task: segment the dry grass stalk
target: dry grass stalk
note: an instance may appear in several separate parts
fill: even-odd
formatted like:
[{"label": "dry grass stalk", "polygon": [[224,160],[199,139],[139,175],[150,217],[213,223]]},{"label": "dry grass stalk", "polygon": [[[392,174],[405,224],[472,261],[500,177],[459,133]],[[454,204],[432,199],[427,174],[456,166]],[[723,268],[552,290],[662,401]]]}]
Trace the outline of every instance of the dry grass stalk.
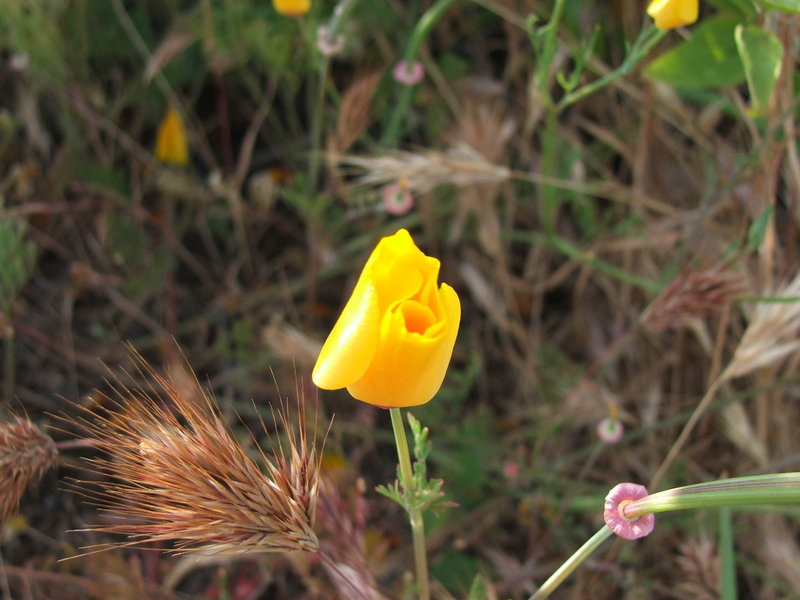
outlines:
[{"label": "dry grass stalk", "polygon": [[800,562],[800,545],[797,540],[797,526],[791,520],[779,515],[764,515],[758,518],[758,530],[756,548],[764,565],[766,565],[769,572],[775,574],[786,582],[791,588],[791,593],[782,595],[777,597],[800,597],[800,571],[797,567]]},{"label": "dry grass stalk", "polygon": [[800,272],[790,283],[772,294],[773,301],[757,303],[752,313],[748,327],[739,343],[732,359],[722,378],[726,380],[746,375],[758,369],[772,365],[800,349],[800,294]]},{"label": "dry grass stalk", "polygon": [[376,88],[383,75],[383,70],[372,70],[358,74],[353,82],[344,93],[342,98],[335,132],[329,140],[329,149],[333,154],[338,154],[347,150],[368,127],[370,119],[370,109]]},{"label": "dry grass stalk", "polygon": [[732,272],[719,265],[711,265],[678,275],[651,304],[643,315],[641,320],[649,327],[662,331],[676,328],[687,319],[696,318],[706,318],[719,312],[730,305],[737,295],[741,294],[746,288],[744,277]]},{"label": "dry grass stalk", "polygon": [[16,509],[25,490],[31,482],[40,478],[46,470],[55,464],[58,454],[54,442],[30,421],[23,418],[16,418],[13,422],[0,424],[0,525]]},{"label": "dry grass stalk", "polygon": [[336,486],[330,479],[324,479],[321,488],[319,503],[319,519],[321,527],[327,534],[321,555],[322,562],[332,582],[343,598],[349,598],[353,600],[384,600],[368,564],[365,536],[367,507],[363,494],[363,483],[354,485],[352,503],[343,498]]},{"label": "dry grass stalk", "polygon": [[[231,436],[211,401],[194,377],[166,379],[145,366],[139,374],[152,376],[151,392],[118,384],[109,414],[95,407],[81,423],[92,443],[106,453],[109,457],[91,460],[94,469],[106,477],[87,493],[117,518],[112,524],[95,526],[91,530],[126,535],[130,540],[126,545],[144,541],[174,543],[177,552],[204,551],[219,554],[237,554],[261,552],[317,551],[318,543],[313,527],[318,486],[318,460],[316,450],[305,429],[304,403],[300,398],[296,431],[291,426],[285,409],[279,413],[279,421],[286,430],[287,444],[274,445],[270,454],[260,453],[261,469]],[[158,401],[155,392],[163,392],[171,405],[171,410]]]},{"label": "dry grass stalk", "polygon": [[490,162],[478,152],[468,146],[462,144],[443,152],[426,150],[415,153],[402,151],[396,151],[378,156],[368,156],[346,155],[340,158],[341,164],[365,171],[356,181],[356,186],[380,186],[399,181],[406,182],[409,190],[416,194],[428,192],[441,185],[447,184],[462,187],[483,183],[498,183],[508,180],[511,176],[511,170],[506,167]]},{"label": "dry grass stalk", "polygon": [[685,598],[693,598],[697,600],[717,600],[720,596],[720,561],[713,544],[707,537],[687,540],[680,547],[681,554],[676,560],[683,575],[682,580],[677,584],[678,597]]}]

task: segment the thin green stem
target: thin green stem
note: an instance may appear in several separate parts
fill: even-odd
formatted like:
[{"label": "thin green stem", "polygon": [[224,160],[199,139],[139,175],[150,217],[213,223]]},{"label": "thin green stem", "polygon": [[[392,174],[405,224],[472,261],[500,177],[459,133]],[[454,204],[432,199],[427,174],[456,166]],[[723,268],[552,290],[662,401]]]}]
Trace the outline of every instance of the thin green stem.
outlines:
[{"label": "thin green stem", "polygon": [[[542,150],[541,167],[543,174],[552,176],[557,174],[556,155],[558,144],[556,132],[557,128],[558,114],[550,89],[550,83],[557,44],[557,34],[564,8],[565,0],[556,0],[550,19],[546,26],[541,53],[537,61],[537,69],[534,76],[540,99],[545,107],[545,122],[541,137]],[[555,222],[557,218],[558,200],[555,189],[547,184],[540,185],[542,226],[546,232],[551,233],[555,230]]]},{"label": "thin green stem", "polygon": [[[409,66],[416,61],[422,44],[434,26],[440,19],[444,13],[456,0],[440,0],[427,10],[418,21],[412,33],[403,58]],[[389,147],[395,146],[399,137],[401,124],[408,111],[415,86],[404,86],[397,101],[381,140],[381,145]]]},{"label": "thin green stem", "polygon": [[661,41],[668,32],[667,30],[659,30],[653,27],[644,29],[623,62],[618,68],[607,74],[567,94],[560,100],[555,109],[558,114],[571,105],[605,87],[621,77],[631,72],[636,64],[649,53],[651,49]]},{"label": "thin green stem", "polygon": [[[146,43],[139,33],[139,32],[124,6],[122,0],[112,0],[112,7],[119,21],[130,41],[144,62],[148,65],[152,60],[152,54]],[[153,79],[162,93],[176,109],[182,112],[182,104],[177,95],[161,71],[157,70],[153,75]]]},{"label": "thin green stem", "polygon": [[413,487],[413,475],[410,458],[410,455],[401,412],[400,408],[391,408],[390,413],[398,454],[400,469],[400,482],[403,488],[410,491]]},{"label": "thin green stem", "polygon": [[[800,502],[800,473],[780,473],[727,479],[691,485],[659,492],[631,502],[625,506],[623,511],[626,518],[634,519],[645,514],[699,508],[722,507],[768,504],[795,504]],[[596,550],[603,541],[612,535],[611,529],[605,526],[596,533],[549,577],[529,600],[541,600],[548,597],[572,572]]]},{"label": "thin green stem", "polygon": [[552,592],[610,536],[613,535],[611,529],[604,525],[552,574],[528,600],[541,600],[549,597]]},{"label": "thin green stem", "polygon": [[[418,596],[420,600],[430,600],[429,583],[424,525],[421,510],[412,506],[407,508],[411,525],[415,563]],[[409,450],[401,410],[397,408],[391,408],[390,412],[397,450],[400,468],[400,483],[407,497],[413,498],[416,494],[416,486],[413,475]]]},{"label": "thin green stem", "polygon": [[658,492],[627,504],[624,509],[625,517],[635,518],[644,514],[701,508],[772,504],[800,503],[800,473],[781,473],[734,478],[690,485]]},{"label": "thin green stem", "polygon": [[346,18],[356,5],[359,0],[341,0],[334,10],[332,17],[328,24],[326,34],[328,37],[328,41],[332,43],[334,42]]},{"label": "thin green stem", "polygon": [[724,372],[716,378],[715,378],[682,430],[678,437],[673,444],[664,460],[651,480],[649,486],[650,489],[657,488],[668,471],[676,457],[682,449],[692,431],[714,399],[717,391],[725,380],[726,373]]},{"label": "thin green stem", "polygon": [[309,158],[308,183],[308,194],[312,196],[315,192],[319,170],[319,158],[322,123],[322,114],[324,109],[325,91],[330,62],[328,56],[323,56],[320,66],[319,75],[311,109],[311,145]]},{"label": "thin green stem", "polygon": [[545,233],[515,230],[508,234],[509,239],[516,241],[524,241],[550,247],[570,258],[588,266],[598,271],[646,291],[656,293],[660,292],[664,287],[659,283],[643,277],[638,276],[614,265],[597,258],[588,252],[574,246],[568,241],[554,233]]},{"label": "thin green stem", "polygon": [[[330,66],[330,60],[328,56],[323,55],[319,68],[319,76],[311,109],[311,144],[308,175],[309,195],[315,192],[319,172],[321,137],[326,85]],[[359,0],[341,0],[336,7],[324,33],[330,43],[334,42],[346,19]],[[316,32],[310,32],[309,36],[313,39]]]},{"label": "thin green stem", "polygon": [[450,5],[457,0],[440,0],[425,12],[417,23],[411,37],[405,53],[405,60],[410,63],[416,60],[421,46],[434,26],[439,20]]},{"label": "thin green stem", "polygon": [[557,47],[557,35],[565,5],[565,0],[556,0],[550,19],[546,26],[542,51],[538,61],[537,71],[535,75],[537,78],[537,85],[542,99],[546,104],[547,111],[551,111],[554,105],[550,91],[550,83],[551,71]]},{"label": "thin green stem", "polygon": [[720,600],[735,600],[739,597],[737,592],[736,571],[736,552],[734,546],[734,538],[731,518],[732,510],[728,507],[722,507],[719,512],[719,539],[718,543],[720,558]]}]

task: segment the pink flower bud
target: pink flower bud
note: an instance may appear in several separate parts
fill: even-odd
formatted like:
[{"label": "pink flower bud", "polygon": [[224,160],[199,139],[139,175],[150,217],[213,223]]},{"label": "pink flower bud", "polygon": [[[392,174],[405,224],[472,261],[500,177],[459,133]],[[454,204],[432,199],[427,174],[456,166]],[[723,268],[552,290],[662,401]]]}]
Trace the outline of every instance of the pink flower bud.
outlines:
[{"label": "pink flower bud", "polygon": [[400,183],[392,183],[383,188],[382,195],[384,208],[390,215],[399,216],[405,214],[413,207],[414,201],[411,193],[407,186]]},{"label": "pink flower bud", "polygon": [[617,443],[622,437],[624,430],[622,423],[618,420],[607,417],[599,422],[597,426],[597,436],[604,442],[610,444]]},{"label": "pink flower bud", "polygon": [[393,77],[400,84],[408,86],[414,86],[421,82],[424,76],[424,69],[421,63],[417,61],[409,64],[404,60],[400,60],[395,66],[393,70]]},{"label": "pink flower bud", "polygon": [[320,26],[317,30],[316,44],[317,48],[323,56],[330,57],[340,53],[344,46],[345,39],[343,35],[338,35],[331,40],[329,27],[325,26]]}]

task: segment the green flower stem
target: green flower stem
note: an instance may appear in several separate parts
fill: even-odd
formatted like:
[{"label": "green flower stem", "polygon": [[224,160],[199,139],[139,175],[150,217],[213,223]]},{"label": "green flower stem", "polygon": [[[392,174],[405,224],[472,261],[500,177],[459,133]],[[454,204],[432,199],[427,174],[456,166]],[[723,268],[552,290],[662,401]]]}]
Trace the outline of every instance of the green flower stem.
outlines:
[{"label": "green flower stem", "polygon": [[[319,67],[319,78],[315,89],[316,93],[312,100],[311,115],[311,143],[308,174],[309,194],[314,195],[320,170],[319,168],[321,151],[321,137],[326,85],[329,73],[330,63],[330,57],[323,55]],[[327,26],[326,36],[329,41],[333,42],[344,24],[346,18],[359,0],[341,0],[334,10],[332,17]],[[316,31],[309,31],[308,36],[312,47],[316,42]]]},{"label": "green flower stem", "polygon": [[685,486],[655,493],[630,503],[624,509],[625,517],[634,518],[645,514],[699,508],[737,506],[763,504],[800,503],[800,473],[783,473],[735,478]]},{"label": "green flower stem", "polygon": [[[412,533],[418,596],[420,600],[429,600],[430,598],[428,570],[424,526],[421,510],[412,505],[406,509],[408,510]],[[397,408],[391,408],[390,413],[398,455],[400,470],[400,484],[406,496],[413,499],[416,494],[416,485],[413,475],[408,444],[405,432],[401,410]]]},{"label": "green flower stem", "polygon": [[[751,505],[799,503],[800,499],[800,473],[795,472],[742,477],[691,485],[659,492],[629,503],[624,510],[625,516],[633,519],[645,514],[699,508],[724,507]],[[596,533],[549,577],[529,600],[540,600],[546,598],[583,562],[598,548],[603,541],[613,534],[610,528],[604,526]]]},{"label": "green flower stem", "polygon": [[433,27],[439,20],[450,5],[457,0],[440,0],[424,13],[417,23],[410,40],[405,53],[405,60],[409,63],[414,62],[418,55],[421,46]]},{"label": "green flower stem", "polygon": [[642,31],[623,62],[618,68],[603,76],[567,94],[560,100],[555,109],[558,114],[571,105],[601,89],[623,76],[631,72],[635,65],[648,54],[650,50],[662,40],[669,30],[658,30],[653,25]]},{"label": "green flower stem", "polygon": [[315,90],[316,94],[312,97],[311,118],[311,145],[309,157],[308,172],[308,190],[309,196],[313,198],[315,193],[319,170],[319,159],[321,139],[322,121],[322,114],[324,110],[325,90],[330,63],[330,58],[324,55],[319,66],[319,75]]},{"label": "green flower stem", "polygon": [[359,0],[340,0],[339,4],[335,8],[331,19],[328,24],[327,37],[329,42],[333,43],[339,33],[346,18],[356,5]]},{"label": "green flower stem", "polygon": [[611,530],[605,525],[599,530],[588,540],[547,579],[532,596],[528,600],[540,600],[549,597],[552,592],[584,561],[609,537],[613,534]]},{"label": "green flower stem", "polygon": [[[404,59],[409,66],[416,61],[421,46],[433,27],[440,19],[444,13],[456,0],[440,0],[427,10],[418,21],[413,31],[404,55]],[[415,86],[403,86],[402,90],[381,140],[383,146],[392,147],[396,145],[400,132],[400,127],[403,119],[407,113]]]},{"label": "green flower stem", "polygon": [[[544,36],[540,54],[537,58],[537,67],[534,76],[540,99],[545,107],[544,127],[541,136],[542,151],[541,158],[541,171],[547,175],[557,175],[556,158],[558,146],[557,132],[558,114],[550,88],[550,78],[557,47],[557,33],[563,13],[565,4],[564,0],[556,0],[553,9],[550,19],[543,28]],[[556,189],[548,185],[540,185],[541,201],[540,209],[543,229],[548,233],[552,233],[555,229],[555,224],[559,202],[556,193]]]}]

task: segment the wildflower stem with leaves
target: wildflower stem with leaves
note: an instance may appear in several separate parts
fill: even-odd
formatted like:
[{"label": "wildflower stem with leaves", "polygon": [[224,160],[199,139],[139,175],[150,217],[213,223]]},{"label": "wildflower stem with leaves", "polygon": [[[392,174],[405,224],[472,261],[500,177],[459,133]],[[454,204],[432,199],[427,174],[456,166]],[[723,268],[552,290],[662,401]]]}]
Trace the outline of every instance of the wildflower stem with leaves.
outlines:
[{"label": "wildflower stem with leaves", "polygon": [[[410,455],[401,412],[400,408],[391,408],[390,412],[399,461],[399,473],[400,489],[405,502],[401,502],[408,513],[412,531],[412,538],[413,544],[418,595],[421,600],[428,600],[430,596],[428,580],[428,571],[424,525],[421,508],[415,500],[418,495],[418,483],[411,465]],[[414,418],[409,414],[410,419]]]},{"label": "wildflower stem with leaves", "polygon": [[448,506],[447,502],[443,500],[444,494],[442,490],[443,481],[439,479],[428,479],[426,461],[430,451],[431,445],[428,439],[428,430],[411,413],[407,415],[413,438],[414,454],[413,466],[400,408],[391,408],[390,412],[399,459],[398,478],[391,486],[378,486],[377,491],[400,504],[408,514],[411,526],[417,584],[417,592],[420,600],[428,600],[430,596],[423,514],[426,510],[434,510]]}]

